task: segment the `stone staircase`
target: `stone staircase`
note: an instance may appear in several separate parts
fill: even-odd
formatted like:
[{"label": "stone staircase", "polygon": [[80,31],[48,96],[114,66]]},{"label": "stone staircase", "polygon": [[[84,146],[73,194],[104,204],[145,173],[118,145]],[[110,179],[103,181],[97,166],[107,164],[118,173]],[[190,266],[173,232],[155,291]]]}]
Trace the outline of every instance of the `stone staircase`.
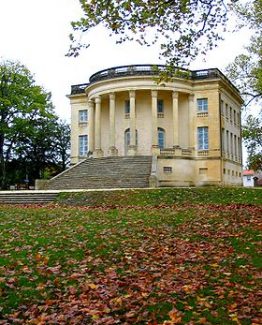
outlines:
[{"label": "stone staircase", "polygon": [[125,156],[121,157],[88,158],[51,179],[47,185],[47,189],[57,190],[66,189],[91,189],[114,188],[140,188],[149,187],[149,179],[151,171],[152,156]]},{"label": "stone staircase", "polygon": [[55,199],[58,194],[58,193],[47,192],[27,191],[2,191],[4,192],[0,192],[0,204],[42,204],[49,203],[55,200]]}]

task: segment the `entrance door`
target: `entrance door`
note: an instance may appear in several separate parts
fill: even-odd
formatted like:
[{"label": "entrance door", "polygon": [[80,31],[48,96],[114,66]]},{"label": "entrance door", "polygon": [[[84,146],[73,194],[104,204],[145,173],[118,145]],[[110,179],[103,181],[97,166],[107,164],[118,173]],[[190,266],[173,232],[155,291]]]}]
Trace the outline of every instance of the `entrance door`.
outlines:
[{"label": "entrance door", "polygon": [[128,153],[128,148],[130,144],[130,129],[128,129],[130,128],[126,129],[124,136],[124,152],[126,156]]}]

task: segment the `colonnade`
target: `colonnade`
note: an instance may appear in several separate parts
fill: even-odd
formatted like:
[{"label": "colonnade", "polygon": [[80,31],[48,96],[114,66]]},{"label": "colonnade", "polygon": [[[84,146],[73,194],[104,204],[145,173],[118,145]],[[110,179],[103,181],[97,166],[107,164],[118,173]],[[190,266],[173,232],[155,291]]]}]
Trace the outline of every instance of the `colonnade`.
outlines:
[{"label": "colonnade", "polygon": [[[88,135],[89,141],[89,151],[93,152],[95,157],[100,157],[104,155],[101,142],[101,96],[99,95],[92,99],[88,99],[89,123]],[[130,144],[128,150],[128,155],[136,155],[136,90],[129,90],[130,112],[130,120],[129,124],[130,132]],[[159,154],[158,139],[158,114],[157,110],[158,96],[158,90],[151,90],[151,111],[152,135],[151,133],[152,141],[152,154]],[[116,93],[113,92],[109,94],[109,155],[114,156],[118,154],[115,141],[115,122],[116,100]],[[179,93],[176,91],[172,91],[172,111],[173,133],[173,147],[179,147],[179,122],[178,103]],[[193,95],[189,95],[189,127],[192,122],[191,116],[193,109]],[[189,139],[189,143],[192,147],[192,139]]]}]

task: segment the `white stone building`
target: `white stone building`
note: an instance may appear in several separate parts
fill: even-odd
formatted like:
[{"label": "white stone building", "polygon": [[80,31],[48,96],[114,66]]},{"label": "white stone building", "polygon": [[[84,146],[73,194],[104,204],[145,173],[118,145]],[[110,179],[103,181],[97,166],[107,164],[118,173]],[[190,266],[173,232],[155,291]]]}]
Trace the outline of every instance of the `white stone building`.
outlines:
[{"label": "white stone building", "polygon": [[[217,69],[212,69],[193,71],[181,69],[177,70],[172,81],[162,82],[157,82],[157,72],[154,65],[131,65],[111,68],[98,72],[90,77],[89,83],[77,85],[73,85],[69,96],[71,105],[71,164],[73,165],[89,157],[95,158],[113,156],[153,156],[151,176],[156,178],[156,186],[188,186],[211,185],[242,185],[241,122],[240,109],[243,102],[238,91],[230,81]],[[157,68],[164,69],[164,65]]]}]

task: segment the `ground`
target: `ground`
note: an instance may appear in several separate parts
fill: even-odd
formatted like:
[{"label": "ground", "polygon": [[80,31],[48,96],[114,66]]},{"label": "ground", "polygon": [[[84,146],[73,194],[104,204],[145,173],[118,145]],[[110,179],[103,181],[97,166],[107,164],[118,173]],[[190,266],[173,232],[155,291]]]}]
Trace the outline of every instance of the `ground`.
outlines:
[{"label": "ground", "polygon": [[262,324],[259,312],[261,297],[259,272],[261,244],[262,191],[251,189],[235,189],[207,188],[203,189],[177,189],[92,192],[79,194],[62,194],[55,204],[44,206],[0,206],[0,324],[152,324]]}]

